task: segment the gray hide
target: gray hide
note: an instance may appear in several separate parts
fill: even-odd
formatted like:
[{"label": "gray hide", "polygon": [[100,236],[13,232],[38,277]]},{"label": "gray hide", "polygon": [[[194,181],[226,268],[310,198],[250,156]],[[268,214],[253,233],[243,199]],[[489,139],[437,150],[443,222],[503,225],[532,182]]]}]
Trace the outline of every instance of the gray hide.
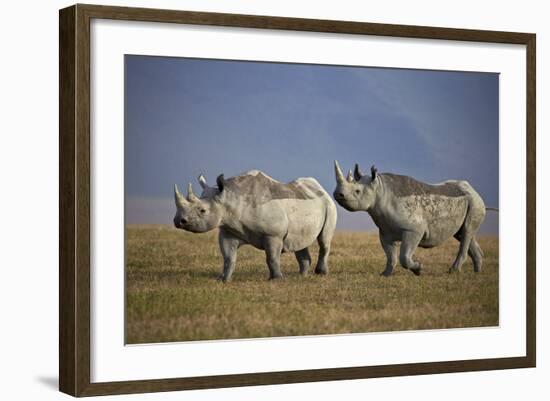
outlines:
[{"label": "gray hide", "polygon": [[406,176],[385,173],[379,175],[373,165],[370,175],[363,175],[356,163],[354,173],[345,178],[337,162],[335,162],[336,187],[334,191],[334,197],[338,203],[348,211],[367,211],[379,229],[380,241],[387,257],[386,269],[381,273],[385,276],[391,275],[398,260],[397,243],[401,242],[399,261],[402,267],[409,269],[418,276],[421,271],[421,263],[412,259],[417,247],[429,248],[437,246],[449,238],[454,236],[460,243],[458,254],[449,272],[459,271],[468,254],[473,259],[474,271],[479,272],[482,266],[483,253],[475,238],[476,233],[484,219],[486,211],[485,205],[479,194],[465,181],[448,181],[438,184],[427,184]]},{"label": "gray hide", "polygon": [[199,182],[203,190],[200,198],[193,194],[191,184],[189,184],[187,198],[181,195],[175,186],[175,199],[177,210],[173,224],[178,228],[197,233],[204,232],[219,228],[219,243],[224,262],[223,273],[219,278],[224,281],[230,280],[235,267],[237,250],[241,245],[248,244],[265,251],[271,279],[281,278],[280,259],[281,252],[294,252],[302,274],[307,274],[311,261],[308,248],[316,239],[320,245],[319,257],[315,270],[316,274],[325,274],[329,271],[327,262],[337,217],[336,206],[328,194],[314,178],[300,178],[287,184],[280,183],[259,171],[253,170],[241,175],[227,179],[220,175],[215,186],[209,186],[203,176],[199,176]]}]

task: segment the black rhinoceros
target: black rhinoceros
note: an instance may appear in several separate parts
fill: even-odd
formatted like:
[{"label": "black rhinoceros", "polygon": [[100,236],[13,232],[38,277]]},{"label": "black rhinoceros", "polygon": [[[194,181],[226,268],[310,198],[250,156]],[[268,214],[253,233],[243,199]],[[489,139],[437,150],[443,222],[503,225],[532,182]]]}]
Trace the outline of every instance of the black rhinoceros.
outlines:
[{"label": "black rhinoceros", "polygon": [[217,186],[208,186],[204,177],[200,176],[199,181],[204,190],[199,198],[194,194],[190,183],[187,197],[181,196],[176,185],[174,188],[177,211],[173,222],[177,228],[197,233],[206,232],[219,227],[219,245],[224,260],[223,273],[219,279],[225,281],[230,280],[235,267],[237,250],[241,245],[248,244],[265,251],[270,279],[281,278],[280,259],[281,252],[294,252],[302,274],[307,274],[311,261],[308,247],[317,240],[320,247],[315,273],[325,275],[328,271],[327,261],[337,218],[336,206],[330,196],[314,178],[300,178],[288,183],[280,183],[259,170],[252,170],[241,175],[226,179],[221,174],[217,179]]},{"label": "black rhinoceros", "polygon": [[354,173],[345,178],[336,160],[335,163],[336,187],[334,191],[334,197],[338,203],[348,211],[367,211],[379,229],[379,238],[387,258],[387,263],[382,275],[387,276],[391,275],[398,259],[396,244],[401,241],[399,256],[400,265],[419,276],[421,271],[421,263],[413,260],[413,255],[417,247],[430,248],[439,245],[449,238],[454,236],[460,243],[458,254],[449,272],[459,271],[468,254],[472,258],[475,272],[480,272],[482,265],[483,253],[475,237],[479,228],[485,217],[486,209],[483,199],[468,182],[451,180],[436,184],[426,184],[407,176],[385,173],[379,174],[373,165],[370,175],[363,175],[356,163]]}]

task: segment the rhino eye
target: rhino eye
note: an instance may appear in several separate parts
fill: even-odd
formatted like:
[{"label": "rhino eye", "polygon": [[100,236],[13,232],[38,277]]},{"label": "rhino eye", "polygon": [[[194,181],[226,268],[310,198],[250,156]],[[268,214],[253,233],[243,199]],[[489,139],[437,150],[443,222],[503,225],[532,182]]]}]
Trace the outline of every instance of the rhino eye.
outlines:
[{"label": "rhino eye", "polygon": [[207,212],[206,211],[205,209],[201,209],[200,212],[201,213],[203,214]]},{"label": "rhino eye", "polygon": [[360,194],[360,190],[358,189],[356,189],[355,192],[358,196]]}]

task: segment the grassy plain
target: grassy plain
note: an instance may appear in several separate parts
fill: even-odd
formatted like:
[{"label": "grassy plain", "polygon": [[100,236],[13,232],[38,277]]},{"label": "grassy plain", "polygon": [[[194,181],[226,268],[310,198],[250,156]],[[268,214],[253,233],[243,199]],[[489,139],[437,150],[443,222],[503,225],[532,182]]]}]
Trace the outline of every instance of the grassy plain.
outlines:
[{"label": "grassy plain", "polygon": [[[379,275],[385,265],[385,258],[376,233],[356,232],[337,232],[333,241],[328,276],[318,276],[312,273],[305,277],[300,276],[294,254],[283,254],[281,262],[284,280],[269,281],[264,253],[250,246],[240,248],[232,282],[224,284],[215,280],[221,272],[222,259],[218,249],[217,233],[191,234],[168,226],[142,225],[128,225],[127,229],[126,262],[126,343],[142,343],[347,333],[494,326],[499,324],[498,283],[498,236],[480,236],[479,241],[485,254],[483,271],[475,274],[469,258],[459,274],[447,274],[458,249],[458,242],[452,239],[436,249],[418,249],[415,257],[423,263],[423,274],[418,277],[397,266],[392,277],[386,278]],[[310,248],[314,264],[317,257],[317,245]]]}]

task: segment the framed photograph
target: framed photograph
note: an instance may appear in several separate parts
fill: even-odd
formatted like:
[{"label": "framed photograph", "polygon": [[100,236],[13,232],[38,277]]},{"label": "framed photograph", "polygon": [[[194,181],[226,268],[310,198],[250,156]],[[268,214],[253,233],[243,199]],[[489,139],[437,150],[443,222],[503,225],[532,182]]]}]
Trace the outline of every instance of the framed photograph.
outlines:
[{"label": "framed photograph", "polygon": [[60,391],[75,396],[88,396],[534,367],[536,362],[535,265],[535,34],[86,5],[77,5],[60,10]]}]

